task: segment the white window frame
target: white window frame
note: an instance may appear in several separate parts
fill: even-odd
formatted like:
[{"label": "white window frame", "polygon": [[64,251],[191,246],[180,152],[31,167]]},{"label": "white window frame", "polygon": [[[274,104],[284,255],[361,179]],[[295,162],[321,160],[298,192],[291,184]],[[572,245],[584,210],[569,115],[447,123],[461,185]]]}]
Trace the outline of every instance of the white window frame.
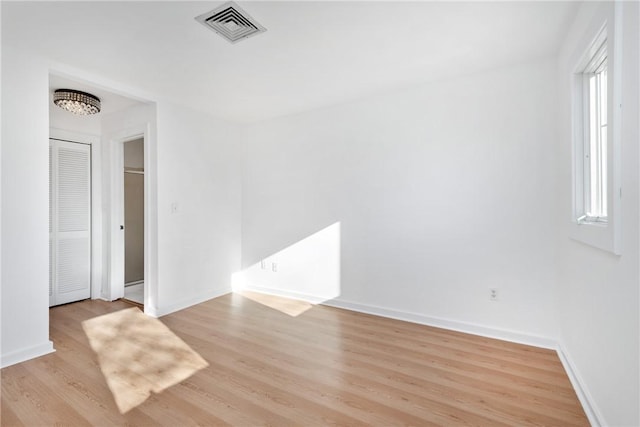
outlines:
[{"label": "white window frame", "polygon": [[[606,29],[602,29],[587,53],[596,52],[591,55],[585,55],[588,59],[587,65],[581,73],[577,73],[576,77],[582,87],[582,122],[575,125],[583,128],[581,139],[576,141],[576,164],[581,160],[577,157],[581,154],[582,162],[582,170],[576,174],[575,181],[576,192],[575,197],[575,211],[576,221],[581,224],[608,223],[608,210],[607,203],[609,190],[607,186],[608,179],[607,152],[602,153],[602,142],[600,132],[600,109],[602,101],[599,97],[601,93],[600,83],[596,76],[607,66],[607,48]],[[597,180],[595,184],[592,179],[592,169],[593,165],[598,169],[604,168],[605,173],[596,172]],[[596,77],[596,88],[593,94],[590,86],[592,77]],[[594,201],[598,206],[596,215],[590,212],[590,207]],[[595,103],[597,112],[593,118],[591,102]],[[605,99],[604,102],[607,115],[609,108],[609,99]],[[594,153],[591,146],[594,138],[597,148]],[[607,134],[610,129],[607,125]],[[596,197],[591,198],[594,192]],[[604,156],[604,166],[602,160]],[[595,100],[591,99],[595,96]]]},{"label": "white window frame", "polygon": [[[621,203],[622,191],[621,184],[620,129],[621,105],[621,37],[622,7],[617,2],[611,5],[611,11],[606,18],[592,24],[582,40],[577,45],[571,79],[573,188],[573,198],[570,232],[570,237],[583,243],[620,255],[621,251]],[[592,216],[587,215],[587,204],[589,200],[589,137],[588,103],[589,97],[588,86],[585,84],[589,71],[595,71],[602,60],[603,48],[606,53],[607,79],[607,140],[605,156],[607,172],[604,178],[606,182],[606,217]]]}]

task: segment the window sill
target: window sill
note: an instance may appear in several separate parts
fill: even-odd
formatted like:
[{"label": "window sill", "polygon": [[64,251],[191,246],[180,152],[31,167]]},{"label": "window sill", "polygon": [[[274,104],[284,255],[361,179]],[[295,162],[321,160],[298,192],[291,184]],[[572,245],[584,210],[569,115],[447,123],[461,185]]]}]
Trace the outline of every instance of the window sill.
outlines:
[{"label": "window sill", "polygon": [[581,221],[580,219],[575,222],[578,226],[587,226],[604,227],[608,227],[609,223],[608,221],[596,220],[582,219]]},{"label": "window sill", "polygon": [[588,245],[617,255],[621,254],[613,232],[613,224],[606,222],[602,222],[572,221],[570,225],[570,230],[569,237],[574,240]]}]

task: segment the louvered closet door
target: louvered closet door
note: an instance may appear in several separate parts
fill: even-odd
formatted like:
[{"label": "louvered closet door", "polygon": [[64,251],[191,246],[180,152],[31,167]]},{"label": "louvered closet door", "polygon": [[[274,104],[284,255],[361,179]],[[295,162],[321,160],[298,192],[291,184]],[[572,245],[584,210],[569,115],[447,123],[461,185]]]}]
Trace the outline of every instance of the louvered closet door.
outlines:
[{"label": "louvered closet door", "polygon": [[90,230],[91,224],[90,145],[51,140],[50,145],[50,253],[50,305],[58,305],[83,299],[90,298],[90,277],[91,253]]}]

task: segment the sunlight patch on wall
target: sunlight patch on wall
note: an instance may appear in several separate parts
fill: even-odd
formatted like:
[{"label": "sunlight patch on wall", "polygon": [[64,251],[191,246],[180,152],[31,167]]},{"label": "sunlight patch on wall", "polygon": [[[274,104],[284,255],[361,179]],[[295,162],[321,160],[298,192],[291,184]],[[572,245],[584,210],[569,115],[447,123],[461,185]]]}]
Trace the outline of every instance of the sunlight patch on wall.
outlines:
[{"label": "sunlight patch on wall", "polygon": [[112,393],[119,410],[123,414],[143,403],[153,393],[158,393],[188,378],[196,372],[208,366],[207,362],[159,320],[144,314],[136,307],[93,318],[82,322],[83,329],[93,350],[97,355],[101,370]]},{"label": "sunlight patch on wall", "polygon": [[276,253],[266,256],[260,261],[241,272],[232,275],[232,284],[234,292],[239,292],[245,290],[293,298],[300,301],[292,305],[297,307],[282,309],[276,307],[282,305],[264,295],[257,300],[255,293],[251,297],[244,295],[257,302],[267,305],[291,315],[286,311],[296,312],[300,310],[304,302],[311,303],[305,306],[305,311],[315,304],[338,297],[341,292],[341,275],[340,256],[341,238],[340,221],[329,226],[299,241]]}]

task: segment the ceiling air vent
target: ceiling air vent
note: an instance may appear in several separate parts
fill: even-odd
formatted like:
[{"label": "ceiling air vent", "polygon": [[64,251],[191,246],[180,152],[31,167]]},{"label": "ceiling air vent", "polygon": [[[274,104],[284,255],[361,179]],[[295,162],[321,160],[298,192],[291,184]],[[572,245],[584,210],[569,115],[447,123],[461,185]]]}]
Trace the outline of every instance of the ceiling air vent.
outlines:
[{"label": "ceiling air vent", "polygon": [[258,34],[267,30],[249,15],[234,2],[227,2],[221,6],[207,13],[201,15],[195,18],[199,22],[211,29],[232,43],[235,43],[241,40]]}]

